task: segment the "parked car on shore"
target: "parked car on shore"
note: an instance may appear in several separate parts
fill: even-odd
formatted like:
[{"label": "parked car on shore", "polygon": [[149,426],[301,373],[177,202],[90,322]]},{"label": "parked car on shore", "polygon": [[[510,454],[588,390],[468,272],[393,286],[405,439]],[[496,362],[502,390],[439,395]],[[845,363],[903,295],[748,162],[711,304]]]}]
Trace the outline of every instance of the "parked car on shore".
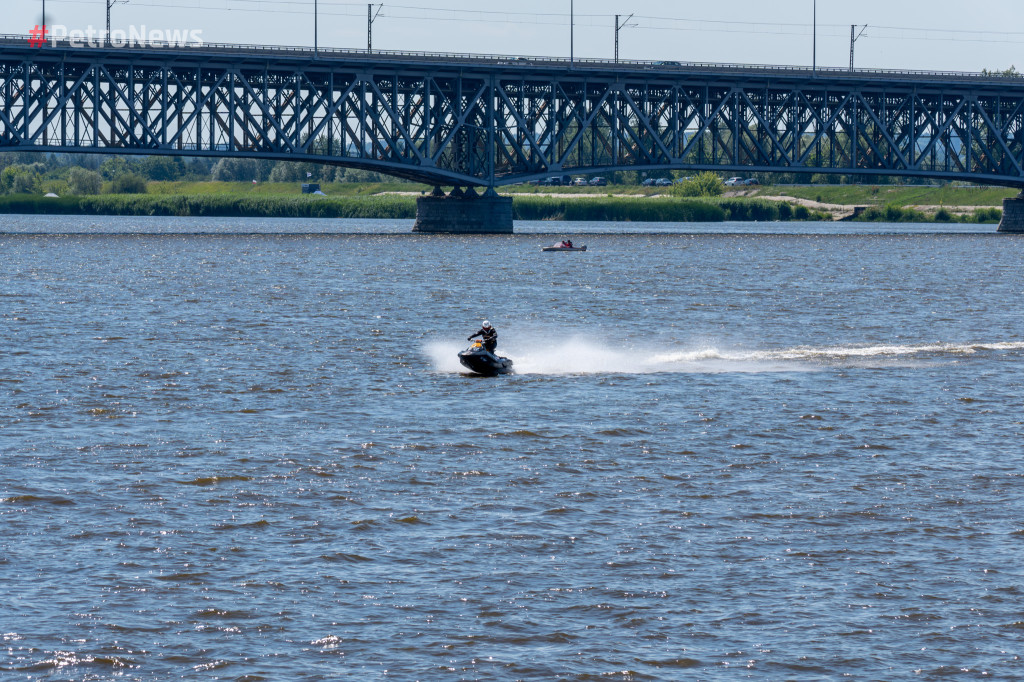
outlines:
[{"label": "parked car on shore", "polygon": [[571,186],[573,182],[572,176],[565,175],[561,176],[551,176],[542,180],[537,183],[541,186]]},{"label": "parked car on shore", "polygon": [[724,185],[729,187],[743,185],[744,179],[740,177],[732,177],[724,181]]},{"label": "parked car on shore", "polygon": [[608,182],[605,178],[601,177],[594,177],[589,181],[590,186],[607,186]]},{"label": "parked car on shore", "polygon": [[669,179],[664,178],[660,178],[655,181],[655,186],[662,187],[668,187],[672,186],[673,182]]},{"label": "parked car on shore", "polygon": [[748,178],[744,180],[743,180],[742,184],[745,185],[760,185],[759,181],[755,178]]}]

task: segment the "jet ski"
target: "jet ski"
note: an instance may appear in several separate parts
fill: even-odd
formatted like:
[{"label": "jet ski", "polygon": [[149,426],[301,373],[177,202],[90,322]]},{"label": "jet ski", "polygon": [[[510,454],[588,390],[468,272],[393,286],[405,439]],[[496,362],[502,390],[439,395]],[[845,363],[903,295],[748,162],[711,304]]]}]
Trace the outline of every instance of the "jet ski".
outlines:
[{"label": "jet ski", "polygon": [[459,353],[459,360],[461,364],[473,372],[485,376],[494,376],[512,373],[513,361],[507,358],[497,356],[485,348],[482,341],[477,340],[467,349]]}]

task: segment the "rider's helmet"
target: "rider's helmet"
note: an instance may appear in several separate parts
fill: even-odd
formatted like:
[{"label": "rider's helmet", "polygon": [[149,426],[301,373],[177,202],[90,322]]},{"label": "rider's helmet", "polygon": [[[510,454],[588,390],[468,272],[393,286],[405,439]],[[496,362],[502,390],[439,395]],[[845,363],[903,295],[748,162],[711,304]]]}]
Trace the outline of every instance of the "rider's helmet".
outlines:
[{"label": "rider's helmet", "polygon": [[491,324],[488,320],[484,320],[481,326],[485,329],[489,329],[491,328]]}]

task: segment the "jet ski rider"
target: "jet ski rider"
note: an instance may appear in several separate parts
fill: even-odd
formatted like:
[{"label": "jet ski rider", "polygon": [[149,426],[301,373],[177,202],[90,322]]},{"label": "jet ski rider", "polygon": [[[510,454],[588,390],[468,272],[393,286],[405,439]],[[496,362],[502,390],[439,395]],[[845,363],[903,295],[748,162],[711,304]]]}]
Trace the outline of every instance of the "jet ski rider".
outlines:
[{"label": "jet ski rider", "polygon": [[489,353],[494,353],[497,343],[497,332],[488,320],[484,320],[482,324],[482,329],[468,338],[467,340],[472,340],[477,337],[481,337],[485,348]]}]

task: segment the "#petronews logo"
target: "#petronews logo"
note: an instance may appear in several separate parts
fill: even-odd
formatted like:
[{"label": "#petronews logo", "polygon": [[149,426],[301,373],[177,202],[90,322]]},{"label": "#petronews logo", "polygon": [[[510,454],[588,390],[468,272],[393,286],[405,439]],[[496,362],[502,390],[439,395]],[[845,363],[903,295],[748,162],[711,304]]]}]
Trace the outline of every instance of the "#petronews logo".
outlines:
[{"label": "#petronews logo", "polygon": [[145,25],[139,27],[133,26],[126,30],[112,30],[108,36],[106,30],[96,29],[91,25],[84,29],[70,29],[65,25],[36,25],[29,33],[28,43],[32,47],[42,47],[48,44],[56,48],[58,41],[66,41],[70,47],[112,47],[116,48],[157,46],[162,47],[198,47],[203,45],[202,29],[156,29],[148,30]]}]

